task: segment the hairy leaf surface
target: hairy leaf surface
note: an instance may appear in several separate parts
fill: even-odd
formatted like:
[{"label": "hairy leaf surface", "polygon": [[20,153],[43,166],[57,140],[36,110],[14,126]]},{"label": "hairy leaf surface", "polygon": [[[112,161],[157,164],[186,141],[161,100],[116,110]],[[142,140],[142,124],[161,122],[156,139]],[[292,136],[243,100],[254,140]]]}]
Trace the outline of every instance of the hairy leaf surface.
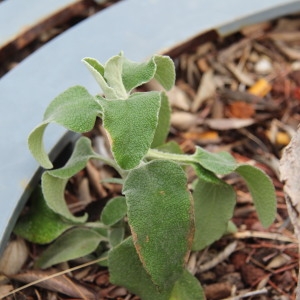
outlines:
[{"label": "hairy leaf surface", "polygon": [[100,62],[93,58],[91,58],[87,57],[82,60],[99,85],[107,99],[116,99],[118,98],[114,89],[109,86],[104,77],[104,68]]},{"label": "hairy leaf surface", "polygon": [[170,127],[171,109],[168,99],[165,93],[161,93],[161,105],[159,113],[158,122],[158,123],[153,140],[150,148],[154,148],[164,144],[169,132]]},{"label": "hairy leaf surface", "polygon": [[61,168],[49,171],[47,172],[53,176],[58,177],[63,179],[67,179],[71,177],[77,173],[85,167],[88,161],[89,160],[93,158],[97,159],[101,158],[98,154],[93,151],[91,144],[91,140],[85,137],[80,137],[82,138],[78,139],[73,150],[73,152],[67,163]]},{"label": "hairy leaf surface", "polygon": [[245,181],[252,196],[257,213],[260,220],[263,226],[266,227],[270,226],[274,220],[276,215],[276,199],[275,190],[271,180],[263,171],[255,167],[248,165],[240,165],[236,170],[237,173],[243,177]]},{"label": "hairy leaf surface", "polygon": [[203,290],[198,279],[197,279],[190,273],[186,270],[184,270],[183,274],[175,284],[172,290],[169,300],[184,300],[182,299],[191,300],[206,300],[205,295]]},{"label": "hairy leaf surface", "polygon": [[121,243],[124,239],[125,233],[124,223],[123,225],[121,221],[118,225],[120,226],[115,226],[111,227],[108,231],[108,239],[111,246],[111,247],[115,247]]},{"label": "hairy leaf surface", "polygon": [[225,233],[227,229],[229,219],[232,217],[235,204],[235,193],[232,187],[219,179],[218,180],[219,182],[206,181],[199,178],[198,180],[193,193],[195,218],[195,233],[193,246],[193,250],[200,250],[204,248],[220,238]]},{"label": "hairy leaf surface", "polygon": [[96,232],[90,229],[86,228],[73,228],[66,232],[61,236],[45,250],[36,262],[36,266],[43,268],[47,268],[53,265],[70,260],[85,256],[93,252],[104,238]]},{"label": "hairy leaf surface", "polygon": [[101,112],[101,107],[96,100],[84,87],[80,86],[75,86],[68,89],[53,100],[47,108],[44,115],[44,121],[52,122],[57,123],[72,131],[77,132],[86,132],[92,129],[94,125],[96,118]]},{"label": "hairy leaf surface", "polygon": [[46,169],[51,169],[53,166],[52,162],[51,162],[44,146],[43,139],[44,133],[48,124],[48,122],[43,122],[33,129],[28,138],[28,143],[29,149],[34,157],[40,165]]},{"label": "hairy leaf surface", "polygon": [[120,196],[112,198],[108,201],[102,211],[101,216],[101,220],[105,225],[109,226],[113,225],[122,219],[123,219],[127,212],[127,208],[126,201],[125,197]]},{"label": "hairy leaf surface", "polygon": [[104,76],[108,84],[114,91],[116,95],[117,99],[126,99],[128,96],[122,80],[122,73],[123,63],[124,59],[122,55],[116,55],[109,59],[105,65],[104,70]]},{"label": "hairy leaf surface", "polygon": [[186,186],[186,178],[185,174],[180,166],[173,162],[161,160],[162,161],[155,160],[138,168],[131,170],[124,184],[123,192],[126,196],[128,211],[128,219],[131,229],[135,246],[144,267],[151,277],[154,283],[163,289],[173,284],[181,275],[184,267],[186,256],[189,252],[193,236],[193,216],[191,200],[191,196]]},{"label": "hairy leaf surface", "polygon": [[131,292],[140,296],[144,300],[169,300],[169,296],[171,289],[160,291],[157,288],[153,283],[149,275],[145,270],[140,260],[133,243],[132,237],[129,237],[116,247],[109,252],[109,256],[108,263],[110,274],[110,280],[112,284],[123,286]]},{"label": "hairy leaf surface", "polygon": [[68,229],[72,227],[74,223],[63,220],[60,215],[55,213],[46,205],[45,200],[41,191],[41,188],[38,187],[35,191],[31,197],[30,202],[31,203],[29,212],[19,218],[17,223],[14,229],[14,233],[22,237],[31,242],[39,244],[46,244],[51,242]]},{"label": "hairy leaf surface", "polygon": [[118,246],[110,251],[109,256],[110,281],[114,284],[124,286],[131,292],[138,295],[144,300],[181,300],[186,299],[201,300],[205,299],[204,293],[198,280],[192,275],[188,271],[184,270],[178,280],[174,284],[174,285],[164,290],[159,290],[152,282],[149,275],[145,270],[136,252],[133,242],[132,237],[129,237]]},{"label": "hairy leaf surface", "polygon": [[206,169],[212,172],[217,174],[224,175],[232,172],[236,169],[237,165],[237,164],[234,159],[229,153],[225,152],[213,153],[209,152],[204,149],[200,147],[197,147],[195,153],[191,156],[195,163],[196,162],[197,162]]},{"label": "hairy leaf surface", "polygon": [[82,223],[86,222],[87,218],[87,214],[79,217],[75,217],[69,210],[66,204],[64,196],[65,187],[68,179],[62,179],[51,175],[46,171],[42,176],[42,190],[47,204],[49,208],[69,221],[76,223]]},{"label": "hairy leaf surface", "polygon": [[174,64],[171,58],[167,56],[155,55],[154,60],[157,66],[156,72],[154,77],[166,90],[170,90],[173,86],[175,82],[175,75],[176,77]]},{"label": "hairy leaf surface", "polygon": [[158,121],[158,117],[161,103],[161,97],[159,92],[149,92],[147,93],[136,93],[132,95],[127,99],[122,101],[118,100],[107,100],[103,98],[99,99],[104,111],[103,116],[103,125],[110,135],[112,150],[114,156],[119,166],[124,169],[131,169],[137,166],[145,155],[150,147],[154,136]]},{"label": "hairy leaf surface", "polygon": [[140,63],[131,61],[124,57],[123,62],[122,79],[127,92],[130,92],[135,88],[149,81],[154,77],[156,70],[156,65],[153,59],[148,60],[150,61]]},{"label": "hairy leaf surface", "polygon": [[50,123],[56,123],[63,126],[68,129],[75,132],[87,132],[93,128],[96,118],[101,112],[101,107],[97,102],[94,97],[90,95],[86,89],[80,86],[76,86],[70,88],[55,98],[48,107],[44,115],[44,121],[33,130],[30,134],[28,140],[29,149],[38,162],[45,168],[52,168],[52,164],[49,159],[43,144],[43,137],[46,126]]}]

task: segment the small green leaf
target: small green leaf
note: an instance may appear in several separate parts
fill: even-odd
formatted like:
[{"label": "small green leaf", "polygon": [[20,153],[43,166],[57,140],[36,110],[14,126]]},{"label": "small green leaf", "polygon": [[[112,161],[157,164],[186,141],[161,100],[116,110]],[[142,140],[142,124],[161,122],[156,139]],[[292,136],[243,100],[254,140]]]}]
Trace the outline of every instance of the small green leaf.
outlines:
[{"label": "small green leaf", "polygon": [[161,291],[154,285],[149,276],[143,267],[136,252],[132,239],[132,237],[129,237],[118,246],[109,252],[108,264],[110,273],[110,280],[113,284],[126,287],[131,293],[136,294],[144,300],[204,300],[205,298],[204,293],[198,280],[185,269],[179,278],[172,287]]},{"label": "small green leaf", "polygon": [[54,166],[50,160],[43,143],[43,136],[46,128],[48,124],[48,122],[43,122],[33,129],[28,138],[28,143],[29,149],[34,157],[40,165],[46,169],[50,169]]},{"label": "small green leaf", "polygon": [[83,87],[79,86],[75,86],[68,89],[54,99],[47,108],[44,115],[44,121],[57,123],[72,131],[77,132],[86,132],[90,131],[93,127],[95,123],[96,117],[101,114],[101,107],[93,96],[89,94],[87,90]]},{"label": "small green leaf", "polygon": [[20,217],[14,229],[14,233],[22,237],[31,242],[39,244],[46,244],[51,242],[55,239],[65,231],[73,226],[73,224],[69,222],[64,221],[60,216],[52,211],[46,204],[40,187],[38,187],[34,192],[30,200],[30,209],[28,213]]},{"label": "small green leaf", "polygon": [[93,58],[87,57],[85,58],[83,58],[82,61],[87,64],[88,64],[104,78],[104,68],[102,64],[97,60]]},{"label": "small green leaf", "polygon": [[108,84],[114,91],[116,95],[116,99],[124,99],[128,98],[128,96],[122,80],[123,57],[123,56],[123,54],[114,56],[107,61],[104,68],[104,76]]},{"label": "small green leaf", "polygon": [[185,269],[182,275],[178,281],[176,282],[174,286],[170,297],[169,300],[206,300],[205,295],[199,281],[190,273],[186,270]]},{"label": "small green leaf", "polygon": [[203,180],[207,182],[209,182],[213,184],[219,185],[220,184],[220,180],[213,172],[206,169],[199,164],[194,163],[192,165],[198,177]]},{"label": "small green leaf", "polygon": [[123,185],[124,181],[122,178],[105,178],[101,180],[101,183],[110,183],[114,184]]},{"label": "small green leaf", "polygon": [[216,184],[211,181],[206,181],[199,178],[193,193],[194,201],[195,225],[195,233],[193,246],[193,250],[200,250],[211,244],[222,236],[226,232],[229,219],[232,218],[235,202],[235,193],[232,187],[219,179],[219,184]]},{"label": "small green leaf", "polygon": [[116,93],[115,93],[114,89],[109,86],[104,77],[104,68],[96,59],[87,57],[82,60],[82,62],[86,65],[88,69],[94,77],[101,88],[106,98],[111,99],[117,99]]},{"label": "small green leaf", "polygon": [[154,78],[167,90],[171,89],[175,82],[175,69],[174,64],[171,58],[167,56],[155,55],[147,62],[139,63],[131,61],[123,57],[123,69],[122,76],[123,82],[127,92],[131,91],[135,88],[149,81]]},{"label": "small green leaf", "polygon": [[167,95],[165,93],[161,93],[161,105],[159,113],[158,122],[158,123],[153,140],[151,146],[151,148],[155,148],[163,144],[168,136],[170,124],[171,110],[168,99]]},{"label": "small green leaf", "polygon": [[174,141],[170,141],[157,147],[156,148],[157,150],[168,153],[181,154],[183,154],[183,152],[178,143]]},{"label": "small green leaf", "polygon": [[79,217],[72,215],[67,206],[65,200],[64,195],[65,187],[68,179],[63,179],[53,176],[47,172],[44,172],[42,176],[42,190],[47,204],[50,209],[56,213],[60,215],[67,220],[78,224],[86,222],[87,218],[87,214]]},{"label": "small green leaf", "polygon": [[275,190],[271,180],[263,171],[257,168],[250,165],[240,165],[236,170],[237,173],[244,178],[245,181],[252,196],[256,210],[257,210],[258,216],[263,226],[266,227],[270,226],[273,222],[275,218],[276,214],[276,199]]},{"label": "small green leaf", "polygon": [[167,56],[155,55],[154,58],[157,67],[156,69],[155,78],[166,90],[170,90],[173,86],[175,82],[175,76],[176,76],[174,64],[171,58]]},{"label": "small green leaf", "polygon": [[104,111],[103,116],[103,123],[104,127],[108,132],[110,136],[112,145],[112,152],[117,162],[120,167],[127,170],[135,167],[138,165],[149,149],[153,139],[157,125],[161,100],[160,93],[156,92],[150,92],[146,93],[138,93],[132,94],[127,100],[107,100],[103,98],[99,99]]},{"label": "small green leaf", "polygon": [[100,235],[94,231],[90,229],[86,228],[73,228],[62,235],[52,244],[46,249],[35,263],[36,267],[43,268],[47,268],[53,265],[70,260],[85,256],[95,251],[101,241],[105,239]]},{"label": "small green leaf", "polygon": [[127,208],[126,201],[125,197],[120,196],[111,199],[108,201],[102,211],[101,216],[101,222],[108,226],[111,226],[115,224],[122,219],[123,219],[127,212]]},{"label": "small green leaf", "polygon": [[127,92],[130,92],[135,88],[149,81],[154,77],[156,69],[156,65],[152,57],[148,62],[139,63],[131,61],[124,57],[123,62],[122,79]]},{"label": "small green leaf", "polygon": [[128,220],[132,233],[135,246],[141,261],[144,267],[150,275],[154,283],[163,289],[173,285],[176,280],[181,276],[184,266],[186,257],[190,249],[193,236],[193,217],[191,200],[191,196],[187,188],[187,182],[185,174],[180,166],[173,162],[161,160],[154,160],[140,167],[130,171],[124,184],[123,193],[125,194],[128,208]]},{"label": "small green leaf", "polygon": [[119,226],[113,227],[111,227],[108,231],[108,239],[111,246],[111,247],[115,247],[121,243],[124,240],[125,232],[124,224],[119,224]]},{"label": "small green leaf", "polygon": [[77,140],[77,141],[73,150],[73,152],[70,158],[66,164],[61,168],[49,171],[47,172],[50,174],[55,177],[58,177],[63,179],[67,179],[71,177],[77,173],[85,167],[88,161],[89,160],[93,158],[97,159],[101,156],[94,152],[92,148],[90,139],[86,137],[82,137]]},{"label": "small green leaf", "polygon": [[165,291],[160,292],[150,279],[150,277],[143,267],[141,262],[138,256],[131,237],[129,237],[116,247],[112,249],[109,253],[108,263],[110,275],[110,282],[116,285],[123,286],[131,292],[139,296],[144,300],[169,300],[170,289]]},{"label": "small green leaf", "polygon": [[198,163],[206,169],[212,172],[217,174],[224,175],[232,172],[236,169],[237,165],[237,164],[232,156],[227,152],[212,153],[207,151],[200,147],[197,147],[195,152],[191,157],[194,161]]},{"label": "small green leaf", "polygon": [[80,86],[76,86],[70,88],[55,98],[50,104],[46,110],[44,117],[44,121],[31,132],[28,138],[29,149],[38,162],[45,168],[52,168],[52,164],[49,159],[43,144],[43,137],[46,126],[51,122],[59,124],[72,131],[79,132],[86,132],[92,129],[94,125],[97,116],[101,114],[101,107],[97,102],[95,98],[88,93],[86,89]]}]

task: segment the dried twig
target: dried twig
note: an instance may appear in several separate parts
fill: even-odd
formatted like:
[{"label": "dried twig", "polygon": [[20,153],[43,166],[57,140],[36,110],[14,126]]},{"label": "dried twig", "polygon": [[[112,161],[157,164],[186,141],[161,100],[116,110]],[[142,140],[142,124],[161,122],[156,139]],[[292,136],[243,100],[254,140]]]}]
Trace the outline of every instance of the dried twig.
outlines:
[{"label": "dried twig", "polygon": [[265,294],[269,291],[265,288],[262,288],[264,289],[248,292],[241,295],[231,297],[222,299],[223,300],[237,300],[242,299],[248,297],[249,297]]},{"label": "dried twig", "polygon": [[48,276],[48,277],[37,280],[22,286],[19,288],[15,289],[7,294],[3,295],[1,295],[2,299],[21,291],[29,287],[36,285],[52,278],[54,278],[77,270],[94,264],[97,263],[98,263],[107,259],[107,257],[103,257],[96,259],[72,268],[59,272],[53,274]]},{"label": "dried twig", "polygon": [[221,262],[228,258],[235,250],[237,246],[237,241],[233,241],[235,242],[230,243],[226,248],[211,260],[204,264],[197,267],[197,269],[196,273],[200,273],[208,270],[211,269],[217,265]]},{"label": "dried twig", "polygon": [[245,231],[241,232],[237,232],[231,235],[232,236],[235,238],[239,239],[258,238],[265,239],[274,240],[282,242],[293,243],[298,243],[296,238],[284,236],[284,235],[277,233],[264,232],[256,231]]}]

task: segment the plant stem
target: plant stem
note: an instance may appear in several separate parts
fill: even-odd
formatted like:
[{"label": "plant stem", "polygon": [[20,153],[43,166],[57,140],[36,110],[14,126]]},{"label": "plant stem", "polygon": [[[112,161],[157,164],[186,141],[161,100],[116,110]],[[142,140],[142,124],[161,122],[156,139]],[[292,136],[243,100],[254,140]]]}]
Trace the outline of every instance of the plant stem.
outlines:
[{"label": "plant stem", "polygon": [[104,225],[103,223],[97,222],[88,222],[84,224],[85,227],[98,228],[109,229],[109,226]]},{"label": "plant stem", "polygon": [[160,150],[150,149],[149,150],[146,156],[148,158],[162,159],[175,161],[180,163],[183,164],[193,164],[195,163],[194,159],[190,155],[182,154],[177,154],[159,151]]}]

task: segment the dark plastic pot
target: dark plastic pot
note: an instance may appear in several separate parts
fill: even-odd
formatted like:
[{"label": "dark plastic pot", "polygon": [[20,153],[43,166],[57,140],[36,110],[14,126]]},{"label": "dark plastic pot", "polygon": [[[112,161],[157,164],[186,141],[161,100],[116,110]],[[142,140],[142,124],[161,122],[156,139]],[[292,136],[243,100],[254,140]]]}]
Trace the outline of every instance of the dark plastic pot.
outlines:
[{"label": "dark plastic pot", "polygon": [[[249,1],[231,0],[224,1],[212,0],[208,1],[192,0],[177,1],[169,0],[124,0],[104,10],[73,27],[41,48],[22,62],[0,80],[0,94],[2,105],[0,113],[0,137],[2,144],[0,151],[0,209],[1,213],[0,224],[0,253],[3,251],[15,223],[33,188],[37,183],[40,177],[41,171],[29,152],[27,146],[27,137],[30,131],[41,121],[44,110],[50,101],[57,95],[69,87],[78,84],[86,86],[93,95],[99,92],[98,87],[80,60],[84,57],[88,56],[96,58],[102,62],[123,50],[126,56],[133,60],[140,61],[155,53],[176,52],[183,51],[185,46],[195,39],[206,39],[210,34],[223,36],[237,31],[244,26],[300,11],[300,2],[296,0],[291,1],[283,0],[253,0]],[[65,132],[62,128],[51,125],[45,142],[54,159],[66,145],[77,138],[74,134]],[[23,14],[24,10],[13,10],[13,20],[18,18],[17,13]],[[9,4],[11,0],[3,3]]]}]

